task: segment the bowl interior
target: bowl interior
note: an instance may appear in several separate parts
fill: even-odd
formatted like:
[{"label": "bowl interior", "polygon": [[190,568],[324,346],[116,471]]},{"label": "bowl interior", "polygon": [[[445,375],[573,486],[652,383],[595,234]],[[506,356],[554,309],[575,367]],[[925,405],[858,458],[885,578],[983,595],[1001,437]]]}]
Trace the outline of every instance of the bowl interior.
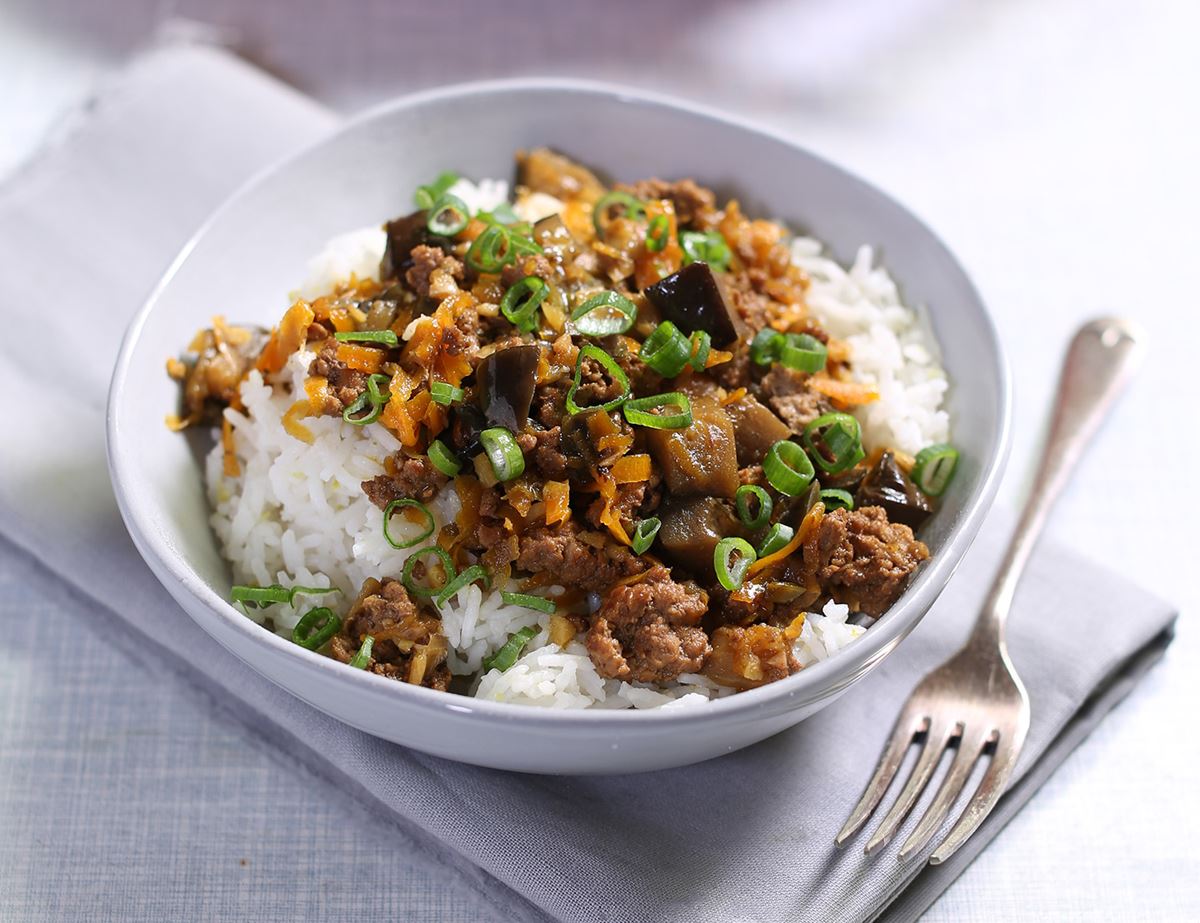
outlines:
[{"label": "bowl interior", "polygon": [[164,366],[215,313],[237,322],[275,323],[287,305],[287,294],[303,280],[306,262],[331,236],[408,212],[415,187],[448,168],[470,177],[512,177],[514,150],[545,144],[578,158],[616,180],[691,177],[738,198],[750,215],[773,217],[824,240],[837,260],[850,262],[861,244],[871,243],[898,283],[906,302],[925,312],[942,348],[952,385],[948,400],[955,442],[963,454],[958,476],[922,536],[935,555],[898,605],[860,641],[829,661],[804,672],[806,682],[836,683],[840,672],[886,651],[923,615],[965,550],[992,495],[1006,440],[1008,393],[1004,363],[990,322],[974,288],[951,254],[917,218],[871,186],[784,140],[706,112],[638,95],[582,84],[512,82],[453,89],[411,98],[358,119],[332,137],[255,180],[211,219],[174,266],[132,327],[121,354],[110,400],[110,454],[118,496],[141,545],[221,617],[244,618],[220,602],[227,597],[230,576],[208,527],[208,508],[195,456],[186,440],[163,426],[164,416],[176,408],[177,386],[164,373]]}]

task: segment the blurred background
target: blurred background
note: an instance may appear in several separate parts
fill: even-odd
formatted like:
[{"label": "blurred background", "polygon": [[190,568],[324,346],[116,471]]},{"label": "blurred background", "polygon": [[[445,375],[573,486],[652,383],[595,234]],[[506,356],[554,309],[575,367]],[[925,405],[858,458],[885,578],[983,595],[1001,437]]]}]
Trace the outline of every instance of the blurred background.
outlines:
[{"label": "blurred background", "polygon": [[[1058,539],[1122,571],[1188,611],[1198,603],[1186,529],[1166,531],[1167,501],[1192,479],[1200,442],[1195,433],[1197,311],[1200,136],[1200,4],[1177,0],[1008,0],[1001,2],[850,0],[507,0],[503,3],[285,0],[0,0],[0,184],[20,181],[21,165],[87,115],[87,100],[141,50],[164,40],[221,43],[343,114],[421,87],[489,77],[542,74],[598,78],[690,97],[770,125],[883,187],[926,219],[960,257],[990,304],[1013,363],[1016,401],[1013,462],[999,502],[1013,507],[1028,482],[1030,462],[1044,426],[1062,348],[1081,319],[1103,313],[1131,314],[1149,328],[1152,358],[1087,459],[1050,530]],[[1195,797],[1180,812],[1140,810],[1150,769],[1156,788],[1189,792],[1199,752],[1192,734],[1188,758],[1156,763],[1153,742],[1185,725],[1179,708],[1195,698],[1187,661],[1198,649],[1185,627],[1167,662],[1147,679],[935,908],[932,916],[951,918],[981,906],[997,918],[1063,918],[1067,910],[1093,909],[1110,873],[1152,882],[1156,869],[1180,859],[1173,846],[1194,840]],[[20,748],[46,731],[18,724],[0,760],[0,829],[15,821],[35,847],[35,819],[18,807],[34,788]],[[131,806],[136,823],[179,824],[204,848],[206,819],[178,816],[167,791],[147,790]],[[197,766],[207,759],[244,760],[247,773],[268,773],[227,729],[196,723]],[[54,694],[29,677],[6,679],[0,668],[0,712],[18,713],[36,696]],[[1139,917],[1135,886],[1106,908],[1110,920]],[[368,848],[334,825],[317,830],[329,848]],[[1093,851],[1100,843],[1137,845],[1106,864]],[[195,709],[180,691],[166,691],[158,709]],[[305,810],[303,785],[281,779],[289,804]],[[1045,869],[1037,895],[1027,893],[1029,868]],[[116,772],[100,760],[81,764],[81,773]],[[1200,874],[1193,852],[1182,870]],[[90,658],[109,656],[88,641]],[[391,861],[383,845],[371,861]]]}]

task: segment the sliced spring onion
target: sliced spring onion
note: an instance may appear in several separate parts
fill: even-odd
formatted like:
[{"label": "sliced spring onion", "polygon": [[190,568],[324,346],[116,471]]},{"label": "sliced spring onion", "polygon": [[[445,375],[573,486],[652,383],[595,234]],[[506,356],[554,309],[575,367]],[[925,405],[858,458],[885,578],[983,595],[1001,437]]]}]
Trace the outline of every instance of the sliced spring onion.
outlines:
[{"label": "sliced spring onion", "polygon": [[930,496],[938,497],[942,495],[952,479],[959,459],[959,451],[949,444],[936,444],[922,449],[916,456],[912,472],[913,481],[922,492]]},{"label": "sliced spring onion", "polygon": [[646,247],[649,252],[661,252],[665,247],[669,239],[670,229],[670,222],[668,216],[664,214],[656,215],[650,222],[647,230]]},{"label": "sliced spring onion", "polygon": [[680,374],[688,364],[691,353],[691,343],[672,321],[663,321],[645,340],[639,353],[641,360],[662,376],[672,378]]},{"label": "sliced spring onion", "polygon": [[537,276],[527,276],[511,286],[505,293],[500,303],[500,308],[505,317],[520,330],[524,332],[531,332],[537,328],[537,309],[549,294],[549,288],[544,280]]},{"label": "sliced spring onion", "polygon": [[485,586],[490,585],[490,574],[484,566],[476,564],[465,569],[450,581],[446,585],[438,594],[434,601],[439,608],[444,605],[460,591],[473,582],[480,580],[484,582]]},{"label": "sliced spring onion", "polygon": [[644,554],[652,545],[661,527],[661,520],[657,517],[651,517],[637,522],[631,541],[633,551],[639,555]]},{"label": "sliced spring onion", "polygon": [[[767,491],[758,485],[748,484],[739,487],[735,494],[735,503],[738,517],[748,529],[760,529],[768,523],[773,509],[773,502]],[[752,500],[757,500],[757,513],[751,513],[751,506]]]},{"label": "sliced spring onion", "polygon": [[717,231],[700,232],[696,231],[684,231],[679,233],[679,240],[684,254],[683,261],[685,265],[695,262],[706,262],[712,270],[722,272],[728,269],[732,254],[724,237]]},{"label": "sliced spring onion", "polygon": [[435,439],[429,444],[428,455],[430,461],[437,470],[449,477],[455,477],[461,469],[461,463],[447,445],[439,439]]},{"label": "sliced spring onion", "polygon": [[483,672],[488,672],[494,669],[503,672],[512,667],[516,662],[526,644],[537,635],[539,628],[535,626],[527,626],[512,635],[506,643],[493,655],[482,663]]},{"label": "sliced spring onion", "polygon": [[317,650],[330,640],[341,628],[341,619],[328,607],[318,607],[308,611],[297,623],[292,633],[293,642],[309,650]]},{"label": "sliced spring onion", "polygon": [[512,225],[520,223],[520,219],[509,202],[505,201],[500,203],[491,211],[478,213],[477,217],[489,223],[497,223],[507,225]]},{"label": "sliced spring onion", "polygon": [[736,537],[727,537],[720,540],[714,549],[713,563],[718,580],[725,589],[735,591],[741,587],[747,570],[757,557],[754,549],[746,540]]},{"label": "sliced spring onion", "polygon": [[774,523],[768,531],[757,553],[758,558],[764,558],[784,548],[794,537],[794,528],[782,523]]},{"label": "sliced spring onion", "polygon": [[609,220],[608,211],[614,207],[623,207],[625,217],[634,220],[639,220],[645,216],[645,208],[643,203],[633,196],[627,193],[619,191],[613,191],[601,197],[596,203],[593,209],[593,224],[597,235],[602,241],[605,237]]},{"label": "sliced spring onion", "polygon": [[855,505],[853,495],[844,489],[830,488],[820,490],[820,499],[827,511],[841,508],[849,510],[853,510]]},{"label": "sliced spring onion", "polygon": [[690,361],[692,368],[696,371],[703,371],[707,365],[711,350],[711,336],[707,331],[697,330],[692,333],[690,344]]},{"label": "sliced spring onion", "polygon": [[384,345],[388,347],[398,346],[399,340],[394,330],[379,330],[347,331],[334,333],[335,339],[340,342],[360,342]]},{"label": "sliced spring onion", "polygon": [[280,584],[273,584],[267,587],[260,587],[244,585],[236,585],[231,588],[231,600],[246,605],[258,607],[280,603],[285,603],[294,606],[296,595],[323,595],[342,592],[337,587],[313,587],[301,586],[285,587]]},{"label": "sliced spring onion", "polygon": [[750,347],[750,354],[753,361],[760,365],[768,365],[778,360],[785,341],[784,335],[770,327],[763,327],[752,340]]},{"label": "sliced spring onion", "polygon": [[439,404],[446,405],[450,405],[464,399],[465,393],[464,389],[456,387],[445,382],[439,381],[434,381],[430,387],[430,392],[432,400]]},{"label": "sliced spring onion", "polygon": [[[579,349],[572,385],[566,396],[565,405],[569,414],[574,415],[586,410],[612,410],[626,400],[630,391],[629,378],[612,357],[598,347],[588,344]],[[605,372],[613,378],[621,388],[621,392],[615,397],[599,405],[581,406],[576,403],[575,396],[582,383],[583,366],[586,359],[591,359],[601,365]]]},{"label": "sliced spring onion", "polygon": [[414,201],[418,209],[429,210],[443,194],[458,181],[459,177],[456,173],[447,171],[440,174],[433,183],[418,187],[414,195]]},{"label": "sliced spring onion", "polygon": [[491,273],[497,272],[516,258],[509,232],[503,225],[493,224],[485,228],[473,241],[466,255],[466,260],[470,266],[480,272]]},{"label": "sliced spring onion", "polygon": [[481,431],[479,438],[497,479],[503,483],[518,477],[524,472],[525,466],[524,456],[512,433],[507,428],[495,427]]},{"label": "sliced spring onion", "polygon": [[801,446],[788,440],[782,440],[772,445],[763,460],[764,473],[769,483],[779,491],[789,496],[796,496],[803,492],[813,480],[815,473],[813,465]]},{"label": "sliced spring onion", "polygon": [[825,344],[809,334],[787,334],[779,353],[779,362],[786,367],[804,372],[813,373],[825,368],[827,357],[827,348]]},{"label": "sliced spring onion", "polygon": [[501,597],[504,604],[511,605],[547,613],[556,612],[557,606],[553,600],[539,596],[501,591]]},{"label": "sliced spring onion", "polygon": [[632,301],[613,291],[605,291],[590,297],[571,313],[571,319],[578,331],[582,334],[592,336],[604,336],[626,332],[637,318],[637,308]]},{"label": "sliced spring onion", "polygon": [[445,237],[453,237],[466,228],[470,221],[470,211],[467,205],[458,197],[448,193],[443,193],[428,211],[426,225],[430,233]]},{"label": "sliced spring onion", "polygon": [[840,413],[830,413],[818,417],[805,427],[802,439],[813,461],[826,473],[837,474],[847,470],[860,462],[865,456],[861,441],[861,430],[858,420],[850,414]]},{"label": "sliced spring onion", "polygon": [[[681,429],[690,426],[693,420],[692,408],[688,396],[681,392],[671,392],[627,401],[622,408],[628,423],[658,429]],[[664,411],[669,408],[674,408],[676,412],[672,413],[654,411]]]},{"label": "sliced spring onion", "polygon": [[342,418],[345,422],[353,425],[362,426],[375,422],[381,414],[390,396],[390,391],[380,390],[391,381],[388,375],[374,374],[368,377],[366,390],[353,402],[343,410]]},{"label": "sliced spring onion", "polygon": [[514,253],[521,254],[537,254],[544,253],[544,248],[529,236],[531,229],[528,224],[513,225],[509,230],[509,243]]},{"label": "sliced spring onion", "polygon": [[[394,549],[404,549],[412,547],[427,539],[435,530],[435,521],[433,515],[424,504],[414,499],[404,498],[391,501],[384,509],[383,518],[383,532],[386,540]],[[425,522],[424,529],[419,535],[408,541],[398,541],[390,534],[389,525],[392,515],[396,510],[409,508],[414,509],[420,512]]]},{"label": "sliced spring onion", "polygon": [[[456,570],[448,552],[436,545],[430,545],[413,552],[407,560],[402,572],[401,581],[410,593],[421,598],[429,598],[441,593],[455,576]],[[431,554],[439,559],[446,577],[440,585],[427,586],[417,583],[414,573],[416,565],[420,559]]]},{"label": "sliced spring onion", "polygon": [[365,669],[370,662],[375,638],[371,635],[367,635],[364,639],[359,649],[349,662],[349,666],[356,669]]}]

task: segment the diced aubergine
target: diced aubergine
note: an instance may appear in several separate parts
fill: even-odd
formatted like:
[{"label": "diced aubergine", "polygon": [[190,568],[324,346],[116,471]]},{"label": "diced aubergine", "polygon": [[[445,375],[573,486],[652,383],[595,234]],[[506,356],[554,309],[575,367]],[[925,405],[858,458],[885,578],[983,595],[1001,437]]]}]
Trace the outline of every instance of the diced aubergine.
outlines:
[{"label": "diced aubergine", "polygon": [[743,467],[760,462],[774,443],[791,438],[791,430],[776,414],[748,393],[724,407],[733,424],[738,466]]},{"label": "diced aubergine", "polygon": [[720,283],[706,263],[694,262],[667,276],[645,289],[645,295],[664,319],[672,321],[678,328],[688,334],[700,330],[710,333],[713,347],[723,348],[738,340],[744,325],[730,299],[726,295]]},{"label": "diced aubergine", "polygon": [[876,464],[865,476],[855,495],[855,507],[878,506],[883,508],[891,522],[904,524],[915,530],[932,514],[932,507],[928,499],[921,493],[899,465],[890,451],[884,451]]},{"label": "diced aubergine", "polygon": [[428,234],[426,226],[427,213],[421,210],[388,222],[385,226],[386,238],[385,250],[380,265],[380,279],[385,280],[402,278],[410,264],[410,253],[413,248],[426,241]]},{"label": "diced aubergine", "polygon": [[714,497],[698,497],[689,499],[673,499],[667,502],[658,514],[661,524],[657,539],[657,546],[668,561],[688,570],[699,579],[715,580],[713,565],[714,550],[720,540],[728,536],[745,537],[745,528],[737,517],[732,504]]},{"label": "diced aubergine", "polygon": [[526,425],[536,383],[536,375],[540,354],[539,347],[532,345],[517,345],[498,350],[483,359],[477,369],[481,407],[488,420],[495,425],[517,432]]},{"label": "diced aubergine", "polygon": [[733,426],[729,416],[717,401],[700,396],[691,400],[693,422],[684,429],[644,429],[645,437],[651,453],[661,469],[669,491],[676,496],[703,495],[732,498],[739,485],[738,469]]}]

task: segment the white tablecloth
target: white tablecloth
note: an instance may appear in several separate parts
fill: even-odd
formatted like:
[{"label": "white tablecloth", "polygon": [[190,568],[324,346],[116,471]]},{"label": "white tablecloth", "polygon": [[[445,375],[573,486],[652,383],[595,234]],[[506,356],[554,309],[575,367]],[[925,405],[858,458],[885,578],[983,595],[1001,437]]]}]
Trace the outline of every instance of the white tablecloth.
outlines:
[{"label": "white tablecloth", "polygon": [[[1200,448],[1194,423],[1196,314],[1200,141],[1195,122],[1200,73],[1193,47],[1200,11],[1180,2],[1136,11],[1117,2],[911,3],[698,2],[654,5],[623,0],[587,8],[529,1],[507,4],[474,40],[478,6],[455,0],[429,7],[384,3],[335,5],[184,0],[171,10],[224,27],[259,61],[344,110],[419,85],[490,74],[568,72],[676,90],[773,122],[898,195],[938,228],[973,272],[1012,352],[1017,387],[1015,460],[1000,502],[1012,504],[1026,482],[1063,342],[1079,319],[1106,310],[1136,315],[1153,335],[1152,361],[1089,457],[1055,520],[1054,531],[1095,558],[1129,569],[1184,610],[1179,639],[1164,663],[1069,761],[929,914],[932,919],[1184,919],[1200,917],[1200,861],[1193,843],[1200,807],[1194,783],[1200,751],[1190,706],[1200,699],[1195,637],[1186,618],[1200,599],[1191,574],[1196,538],[1167,504],[1184,499]],[[251,920],[291,920],[295,888],[318,889],[332,918],[491,919],[485,892],[443,888],[432,862],[405,838],[303,778],[191,692],[176,686],[54,605],[54,592],[22,558],[6,557],[0,632],[0,919],[200,919],[234,892]],[[7,0],[0,38],[0,165],[13,170],[60,113],[154,31],[160,6],[136,0],[76,4]],[[93,716],[89,735],[66,735],[64,714]]]}]

